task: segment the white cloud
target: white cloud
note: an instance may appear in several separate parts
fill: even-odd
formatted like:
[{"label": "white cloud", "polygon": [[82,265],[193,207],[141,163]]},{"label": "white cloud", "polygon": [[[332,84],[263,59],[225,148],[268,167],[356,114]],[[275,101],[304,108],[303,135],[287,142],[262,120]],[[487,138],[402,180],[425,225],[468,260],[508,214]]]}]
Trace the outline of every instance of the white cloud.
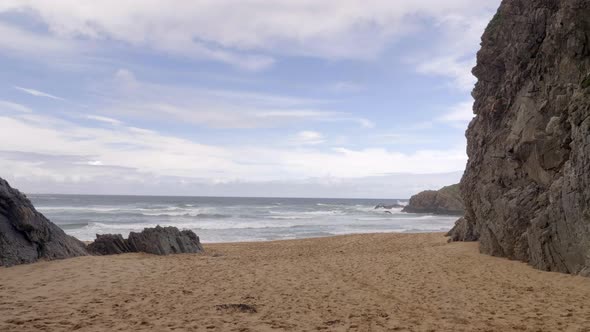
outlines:
[{"label": "white cloud", "polygon": [[[41,59],[46,59],[50,56],[79,53],[81,49],[76,42],[71,40],[49,35],[44,35],[27,31],[17,27],[0,22],[0,34],[3,38],[0,38],[0,52],[17,55],[26,55]],[[43,54],[43,57],[39,58],[39,54]],[[1,3],[0,5],[0,13],[2,12]]]},{"label": "white cloud", "polygon": [[449,111],[444,115],[439,118],[439,121],[456,124],[463,127],[472,120],[474,116],[473,109],[473,100],[465,101],[451,107]]},{"label": "white cloud", "polygon": [[0,100],[0,110],[5,109],[7,109],[19,112],[27,113],[31,113],[32,111],[29,107],[16,103],[8,101],[2,100]]},{"label": "white cloud", "polygon": [[[50,34],[41,44],[62,46],[63,41],[91,40],[100,42],[110,40],[138,47],[145,47],[158,51],[175,55],[219,61],[252,70],[264,69],[273,64],[275,55],[309,56],[330,59],[373,59],[396,40],[414,31],[430,19],[440,23],[443,30],[448,25],[460,25],[460,21],[497,6],[498,0],[473,1],[463,0],[399,0],[394,2],[387,0],[327,0],[323,1],[307,0],[294,1],[286,0],[255,0],[240,2],[229,0],[219,0],[175,2],[173,6],[166,0],[114,0],[92,1],[64,0],[43,1],[27,0],[16,1],[4,0],[0,6],[0,12],[31,13],[30,17],[36,18],[48,26]],[[28,42],[18,47],[35,50],[34,43]],[[40,36],[30,34],[24,39],[34,41]],[[453,40],[464,39],[464,34],[458,34]]]},{"label": "white cloud", "polygon": [[56,100],[65,101],[65,99],[48,93],[33,89],[20,87],[19,86],[15,86],[14,88],[21,91],[34,96],[39,97],[43,97],[52,99]]},{"label": "white cloud", "polygon": [[[14,177],[37,176],[57,182],[93,181],[102,176],[112,176],[111,172],[115,167],[121,179],[131,178],[135,181],[148,181],[153,177],[175,177],[193,181],[198,178],[207,181],[292,181],[309,178],[357,178],[395,173],[436,173],[462,170],[467,159],[463,147],[440,151],[432,150],[418,150],[412,153],[403,153],[382,149],[358,149],[340,148],[329,151],[314,149],[312,144],[303,149],[284,146],[268,147],[241,145],[220,146],[200,144],[183,138],[160,134],[153,131],[123,126],[100,128],[92,128],[45,116],[25,114],[12,117],[0,116],[0,141],[6,142],[2,150],[46,157],[34,159],[0,158],[3,172]],[[311,142],[321,140],[322,134],[310,131],[301,133],[301,137]],[[83,165],[95,167],[90,170]]]},{"label": "white cloud", "polygon": [[475,59],[471,57],[467,59],[463,60],[458,56],[450,56],[436,57],[430,60],[418,64],[417,71],[424,74],[443,76],[450,77],[452,80],[452,87],[460,90],[469,91],[473,88],[476,81],[475,77],[471,74],[471,70],[475,64]]},{"label": "white cloud", "polygon": [[307,131],[302,131],[298,133],[297,134],[294,139],[294,144],[309,145],[315,145],[319,144],[324,143],[324,138],[322,134],[318,132],[306,130]]},{"label": "white cloud", "polygon": [[466,15],[462,13],[452,13],[438,17],[436,27],[440,34],[438,43],[434,45],[434,49],[428,49],[429,53],[410,61],[416,64],[418,73],[446,77],[451,79],[450,86],[455,89],[462,91],[469,91],[473,89],[476,80],[471,71],[475,64],[475,52],[479,46],[482,33],[495,12],[500,1],[485,1],[481,4],[481,10],[470,15]]},{"label": "white cloud", "polygon": [[205,89],[157,84],[143,81],[128,69],[119,69],[114,76],[114,83],[110,81],[104,84],[103,93],[107,94],[110,101],[101,111],[107,115],[118,117],[122,115],[150,120],[187,123],[215,128],[265,128],[289,125],[295,122],[347,122],[365,128],[372,128],[376,125],[368,119],[355,117],[348,113],[332,110],[335,101],[327,99],[313,99],[271,94],[226,90]]},{"label": "white cloud", "polygon": [[[405,174],[401,173],[382,176],[348,179],[322,178],[312,178],[293,181],[221,181],[216,182],[203,180],[147,175],[136,177],[127,174],[128,170],[103,166],[80,166],[80,170],[94,175],[88,178],[77,177],[75,182],[58,182],[41,173],[35,176],[13,176],[9,174],[5,178],[14,186],[28,193],[103,194],[109,195],[116,194],[139,195],[180,195],[260,197],[320,197],[343,198],[408,198],[412,195],[426,189],[438,188],[458,182],[463,172],[458,172],[434,174]],[[0,151],[0,160],[4,157]]]},{"label": "white cloud", "polygon": [[88,119],[106,123],[113,125],[121,125],[122,123],[122,122],[116,119],[111,118],[102,116],[94,115],[87,115],[86,118]]}]

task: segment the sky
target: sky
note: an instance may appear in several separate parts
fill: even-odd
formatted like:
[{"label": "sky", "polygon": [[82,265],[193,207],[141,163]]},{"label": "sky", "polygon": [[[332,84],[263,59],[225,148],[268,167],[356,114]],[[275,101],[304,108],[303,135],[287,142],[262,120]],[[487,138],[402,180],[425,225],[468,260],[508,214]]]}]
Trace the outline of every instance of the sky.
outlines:
[{"label": "sky", "polygon": [[476,79],[470,74],[483,31],[498,7],[500,0],[243,0],[175,0],[1,0],[0,9],[0,176],[27,193],[45,193],[319,197],[405,198],[417,192],[458,182],[467,161],[464,132],[473,115],[471,92]]}]

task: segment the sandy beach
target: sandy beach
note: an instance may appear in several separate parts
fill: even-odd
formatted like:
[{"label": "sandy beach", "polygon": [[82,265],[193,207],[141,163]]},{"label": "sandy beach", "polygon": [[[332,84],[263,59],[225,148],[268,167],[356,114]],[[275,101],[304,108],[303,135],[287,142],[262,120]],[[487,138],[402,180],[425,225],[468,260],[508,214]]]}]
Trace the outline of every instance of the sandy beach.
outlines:
[{"label": "sandy beach", "polygon": [[328,238],[256,243],[207,244],[205,254],[184,254],[164,257],[142,254],[77,258],[18,266],[0,269],[0,331],[11,331],[312,331],[590,331],[590,279],[563,274],[537,271],[523,263],[479,254],[476,243],[448,243],[442,233],[423,234],[385,234],[353,235]]}]

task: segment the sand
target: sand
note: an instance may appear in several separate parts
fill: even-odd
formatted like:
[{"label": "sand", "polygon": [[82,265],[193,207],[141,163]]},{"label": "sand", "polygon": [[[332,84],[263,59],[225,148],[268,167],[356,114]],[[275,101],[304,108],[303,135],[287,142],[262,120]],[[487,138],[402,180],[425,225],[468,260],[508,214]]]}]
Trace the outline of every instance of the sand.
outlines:
[{"label": "sand", "polygon": [[490,331],[590,331],[590,278],[538,271],[522,263],[479,254],[476,243],[447,243],[443,234],[378,234],[273,242],[206,245],[207,254],[186,254],[163,257],[141,254],[130,254],[101,257],[83,257],[0,269],[0,331],[149,331]]}]

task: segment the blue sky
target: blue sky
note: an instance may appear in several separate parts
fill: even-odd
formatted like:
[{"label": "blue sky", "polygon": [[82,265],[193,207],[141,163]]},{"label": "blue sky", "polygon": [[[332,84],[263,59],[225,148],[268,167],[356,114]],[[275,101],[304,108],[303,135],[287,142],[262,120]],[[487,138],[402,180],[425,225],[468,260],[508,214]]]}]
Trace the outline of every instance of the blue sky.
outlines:
[{"label": "blue sky", "polygon": [[466,163],[464,131],[472,115],[470,91],[475,81],[470,72],[483,30],[499,4],[498,0],[330,1],[167,1],[111,0],[101,1],[56,0],[49,1],[5,0],[0,5],[0,69],[4,78],[0,84],[0,175],[27,192],[277,196],[375,197],[406,197],[420,190],[457,182]]}]

